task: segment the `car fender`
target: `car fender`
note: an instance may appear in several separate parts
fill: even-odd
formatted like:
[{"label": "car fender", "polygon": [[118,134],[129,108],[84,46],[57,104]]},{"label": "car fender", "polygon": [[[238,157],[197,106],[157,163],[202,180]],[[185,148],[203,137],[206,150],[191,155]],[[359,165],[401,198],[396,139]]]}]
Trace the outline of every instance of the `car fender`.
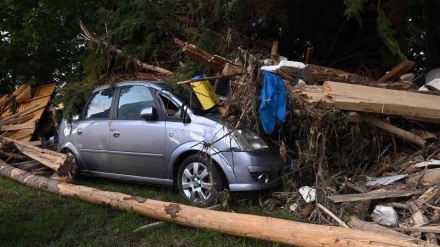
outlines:
[{"label": "car fender", "polygon": [[75,157],[76,161],[80,163],[81,164],[76,164],[79,165],[87,170],[87,167],[85,166],[83,161],[78,151],[75,147],[71,142],[66,142],[59,146],[59,152],[62,152],[63,149],[68,149],[72,152]]},{"label": "car fender", "polygon": [[207,154],[219,165],[228,181],[233,183],[237,182],[232,168],[228,160],[216,148],[212,146],[208,147],[204,146],[202,142],[193,142],[189,142],[181,145],[172,152],[168,161],[167,177],[173,178],[173,171],[174,165],[180,156],[188,152],[195,151]]}]

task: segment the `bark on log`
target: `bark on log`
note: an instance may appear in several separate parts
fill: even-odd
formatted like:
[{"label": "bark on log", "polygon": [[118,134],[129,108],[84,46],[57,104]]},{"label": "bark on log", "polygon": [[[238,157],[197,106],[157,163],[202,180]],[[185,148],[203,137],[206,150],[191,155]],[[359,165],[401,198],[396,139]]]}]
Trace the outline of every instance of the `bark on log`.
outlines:
[{"label": "bark on log", "polygon": [[96,204],[105,204],[116,208],[120,210],[133,211],[155,219],[172,222],[193,227],[212,230],[239,236],[298,246],[373,246],[377,245],[386,246],[418,246],[410,242],[411,238],[401,238],[385,234],[381,234],[330,226],[316,225],[260,216],[223,212],[194,207],[131,196],[123,193],[104,191],[84,186],[73,185],[34,175],[13,167],[0,160],[0,174],[34,188],[76,198]]}]

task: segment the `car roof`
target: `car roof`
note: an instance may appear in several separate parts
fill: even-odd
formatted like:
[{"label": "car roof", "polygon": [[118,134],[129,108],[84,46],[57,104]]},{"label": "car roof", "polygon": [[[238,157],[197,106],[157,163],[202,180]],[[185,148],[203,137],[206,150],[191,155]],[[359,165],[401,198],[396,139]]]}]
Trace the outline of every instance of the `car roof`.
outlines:
[{"label": "car roof", "polygon": [[138,80],[136,81],[127,81],[119,82],[111,84],[100,86],[93,90],[93,92],[99,91],[107,88],[114,87],[119,87],[129,85],[146,85],[148,86],[156,89],[159,90],[163,89],[163,86],[164,82],[158,81],[142,81]]}]

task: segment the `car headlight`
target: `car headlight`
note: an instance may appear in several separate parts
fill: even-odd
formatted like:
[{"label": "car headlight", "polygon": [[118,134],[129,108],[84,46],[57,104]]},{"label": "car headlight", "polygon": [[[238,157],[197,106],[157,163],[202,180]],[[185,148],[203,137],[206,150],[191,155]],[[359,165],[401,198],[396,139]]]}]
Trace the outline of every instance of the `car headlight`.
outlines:
[{"label": "car headlight", "polygon": [[264,142],[262,138],[252,131],[250,130],[236,130],[233,132],[233,136],[239,145],[242,151],[253,151],[265,149],[268,149],[268,145]]}]

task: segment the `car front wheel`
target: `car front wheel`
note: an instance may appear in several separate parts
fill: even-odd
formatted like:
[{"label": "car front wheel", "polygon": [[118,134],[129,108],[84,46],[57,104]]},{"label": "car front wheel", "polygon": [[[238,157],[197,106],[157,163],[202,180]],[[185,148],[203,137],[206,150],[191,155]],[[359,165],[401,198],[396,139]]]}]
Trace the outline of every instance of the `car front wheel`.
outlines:
[{"label": "car front wheel", "polygon": [[68,171],[68,176],[73,179],[78,179],[80,175],[80,171],[74,155],[70,150],[66,150],[66,149],[61,152],[66,154],[66,159],[74,164],[73,165],[72,170]]},{"label": "car front wheel", "polygon": [[225,183],[221,172],[217,166],[209,157],[199,154],[189,156],[185,159],[179,169],[177,179],[177,183],[180,194],[189,199],[190,202],[196,204],[209,205],[215,203],[217,197],[217,193],[225,188]]}]

